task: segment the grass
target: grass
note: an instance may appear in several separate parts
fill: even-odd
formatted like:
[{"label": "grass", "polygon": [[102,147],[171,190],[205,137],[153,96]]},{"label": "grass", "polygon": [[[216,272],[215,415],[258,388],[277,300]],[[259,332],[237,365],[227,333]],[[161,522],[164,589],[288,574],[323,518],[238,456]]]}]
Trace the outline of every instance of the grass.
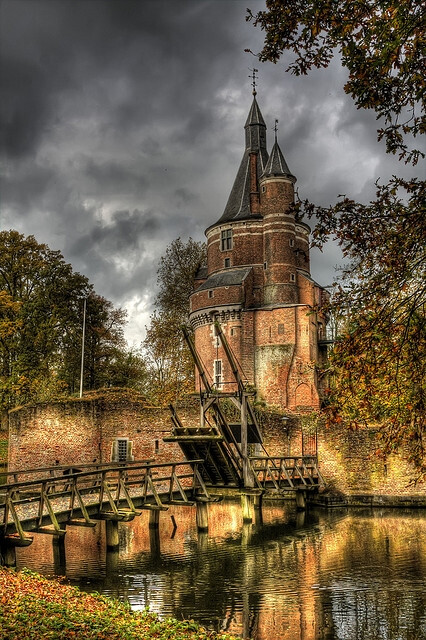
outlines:
[{"label": "grass", "polygon": [[154,614],[147,611],[141,612],[133,612],[128,604],[97,594],[87,594],[57,579],[52,580],[28,570],[18,572],[0,566],[0,640],[39,640],[43,638],[54,640],[219,640],[237,640],[228,634],[209,631],[199,626],[192,621],[179,621],[172,619],[161,620]]}]

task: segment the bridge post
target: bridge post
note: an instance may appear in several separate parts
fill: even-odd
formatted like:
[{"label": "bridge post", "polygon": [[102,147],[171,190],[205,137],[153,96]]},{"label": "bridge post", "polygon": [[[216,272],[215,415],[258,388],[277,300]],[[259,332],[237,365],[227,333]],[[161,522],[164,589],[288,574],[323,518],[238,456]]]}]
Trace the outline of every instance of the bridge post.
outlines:
[{"label": "bridge post", "polygon": [[7,543],[1,546],[0,554],[2,558],[2,564],[7,567],[16,567],[16,547]]},{"label": "bridge post", "polygon": [[65,536],[54,536],[52,540],[53,554],[54,570],[56,575],[66,575],[66,563],[65,540]]},{"label": "bridge post", "polygon": [[161,547],[159,527],[152,527],[149,529],[149,533],[150,551],[152,559],[158,559],[161,554]]},{"label": "bridge post", "polygon": [[160,512],[160,511],[156,509],[151,509],[149,515],[149,528],[151,529],[155,529],[159,528]]},{"label": "bridge post", "polygon": [[114,520],[105,520],[106,536],[106,541],[107,549],[112,550],[117,550],[119,547],[119,534],[118,521]]},{"label": "bridge post", "polygon": [[241,502],[242,510],[243,522],[247,523],[251,523],[254,518],[254,495],[250,493],[242,492],[241,495]]},{"label": "bridge post", "polygon": [[198,531],[208,531],[208,503],[203,501],[197,501],[196,510],[196,520]]},{"label": "bridge post", "polygon": [[254,479],[250,464],[249,457],[248,434],[248,413],[247,404],[248,402],[247,395],[243,392],[241,402],[241,445],[243,472],[243,481],[245,487],[254,487]]},{"label": "bridge post", "polygon": [[295,495],[296,499],[296,507],[298,511],[305,511],[306,509],[306,491],[301,490],[297,490]]}]

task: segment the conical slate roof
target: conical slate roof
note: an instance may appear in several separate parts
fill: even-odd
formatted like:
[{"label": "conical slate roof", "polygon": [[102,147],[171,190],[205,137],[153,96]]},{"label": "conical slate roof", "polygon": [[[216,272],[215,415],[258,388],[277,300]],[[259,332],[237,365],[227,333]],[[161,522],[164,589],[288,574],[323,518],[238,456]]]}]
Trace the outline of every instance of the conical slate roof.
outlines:
[{"label": "conical slate roof", "polygon": [[262,175],[263,177],[272,176],[278,176],[282,175],[296,180],[296,179],[291,173],[279,146],[276,140],[272,149],[267,163],[264,171]]},{"label": "conical slate roof", "polygon": [[255,217],[260,217],[260,214],[252,214],[250,210],[250,153],[257,152],[257,174],[260,178],[266,167],[268,159],[268,153],[266,147],[266,126],[255,96],[252,103],[245,125],[246,137],[246,146],[243,157],[226,206],[223,214],[219,220],[212,226],[226,222]]}]

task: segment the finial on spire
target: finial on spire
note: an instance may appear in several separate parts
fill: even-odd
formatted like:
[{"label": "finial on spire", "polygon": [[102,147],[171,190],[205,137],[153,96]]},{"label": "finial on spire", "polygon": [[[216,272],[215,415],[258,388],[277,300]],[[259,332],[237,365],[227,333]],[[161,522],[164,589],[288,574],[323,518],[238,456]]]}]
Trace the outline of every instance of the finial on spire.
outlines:
[{"label": "finial on spire", "polygon": [[275,135],[275,142],[277,142],[277,137],[278,125],[278,121],[279,123],[278,119],[275,119],[274,129]]},{"label": "finial on spire", "polygon": [[255,96],[257,95],[256,88],[256,82],[257,78],[256,77],[256,73],[258,73],[258,70],[254,68],[252,69],[248,69],[253,72],[252,73],[249,77],[250,78],[252,78],[252,85],[253,89],[252,92],[253,96]]}]

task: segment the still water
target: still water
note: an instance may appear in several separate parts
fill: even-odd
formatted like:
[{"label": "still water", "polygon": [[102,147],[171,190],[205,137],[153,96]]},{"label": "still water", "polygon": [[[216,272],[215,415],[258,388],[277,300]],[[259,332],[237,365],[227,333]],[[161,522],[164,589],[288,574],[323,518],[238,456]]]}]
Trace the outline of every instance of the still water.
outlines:
[{"label": "still water", "polygon": [[312,511],[305,515],[296,513],[291,503],[265,503],[261,522],[243,526],[239,504],[227,501],[209,506],[209,533],[197,533],[194,508],[174,508],[161,514],[159,532],[149,530],[147,512],[130,523],[120,525],[120,552],[106,552],[103,522],[93,529],[69,528],[64,549],[52,543],[50,536],[37,534],[31,547],[17,550],[17,568],[26,566],[48,575],[65,573],[70,581],[86,591],[97,591],[129,602],[134,609],[148,608],[163,617],[192,618],[214,630],[226,630],[238,636],[261,640],[424,640],[426,635],[426,513],[422,510],[354,510]]}]

